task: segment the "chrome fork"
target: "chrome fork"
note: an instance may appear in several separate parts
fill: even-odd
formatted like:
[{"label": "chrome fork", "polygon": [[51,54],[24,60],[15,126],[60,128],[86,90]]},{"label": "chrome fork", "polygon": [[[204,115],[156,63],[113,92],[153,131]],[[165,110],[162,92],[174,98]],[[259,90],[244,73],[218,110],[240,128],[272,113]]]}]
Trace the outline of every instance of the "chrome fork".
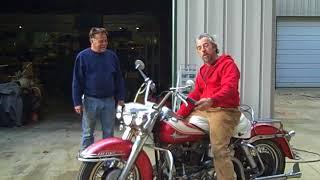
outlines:
[{"label": "chrome fork", "polygon": [[122,171],[120,177],[119,175],[119,180],[125,180],[129,173],[133,165],[137,158],[139,153],[143,147],[143,146],[148,138],[148,136],[143,134],[138,134],[140,135],[136,136],[136,139],[132,147],[132,149],[128,159],[125,166]]}]

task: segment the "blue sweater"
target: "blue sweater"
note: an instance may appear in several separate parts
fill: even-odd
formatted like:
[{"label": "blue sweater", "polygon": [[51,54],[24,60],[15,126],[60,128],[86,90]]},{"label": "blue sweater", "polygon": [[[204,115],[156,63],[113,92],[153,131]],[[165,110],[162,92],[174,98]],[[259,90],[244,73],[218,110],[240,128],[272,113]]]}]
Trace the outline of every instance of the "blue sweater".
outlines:
[{"label": "blue sweater", "polygon": [[124,82],[120,68],[119,60],[116,54],[112,50],[107,50],[102,53],[97,53],[93,51],[89,48],[87,48],[80,52],[77,56],[75,61],[73,77],[72,90],[74,106],[82,105],[82,100],[81,98],[83,94],[87,96],[99,98],[104,98],[114,96],[118,100],[124,100],[125,92]]}]

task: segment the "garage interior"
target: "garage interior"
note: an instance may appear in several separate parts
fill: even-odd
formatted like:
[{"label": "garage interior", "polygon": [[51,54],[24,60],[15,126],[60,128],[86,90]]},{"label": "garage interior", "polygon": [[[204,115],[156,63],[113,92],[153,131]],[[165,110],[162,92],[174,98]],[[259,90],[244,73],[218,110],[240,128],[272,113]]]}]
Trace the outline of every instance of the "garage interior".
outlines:
[{"label": "garage interior", "polygon": [[[91,27],[98,26],[105,26],[109,32],[109,48],[118,54],[123,74],[125,79],[127,92],[126,101],[132,100],[135,92],[138,88],[142,79],[134,69],[134,61],[141,58],[146,64],[146,73],[155,80],[159,92],[171,85],[171,53],[172,5],[170,0],[158,1],[136,0],[106,1],[98,0],[94,1],[72,0],[41,1],[37,0],[21,1],[14,0],[7,2],[0,7],[1,12],[0,21],[0,84],[5,83],[19,79],[19,84],[28,87],[37,87],[37,97],[41,93],[41,104],[38,113],[44,117],[56,108],[62,111],[73,111],[71,92],[71,85],[74,60],[77,53],[83,49],[89,47],[88,34]],[[30,81],[23,81],[18,77],[24,77]],[[29,120],[25,118],[24,123]]]}]

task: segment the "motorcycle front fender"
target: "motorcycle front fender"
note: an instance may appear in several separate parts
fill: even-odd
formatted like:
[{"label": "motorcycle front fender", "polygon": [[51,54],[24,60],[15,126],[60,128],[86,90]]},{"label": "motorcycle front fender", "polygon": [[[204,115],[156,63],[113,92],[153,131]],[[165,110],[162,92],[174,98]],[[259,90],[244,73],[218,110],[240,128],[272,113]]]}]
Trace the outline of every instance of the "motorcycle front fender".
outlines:
[{"label": "motorcycle front fender", "polygon": [[[102,161],[107,159],[116,157],[125,160],[127,160],[130,154],[132,147],[132,142],[127,140],[122,140],[121,138],[115,137],[111,137],[109,138],[103,139],[91,145],[82,152],[81,153],[78,158],[81,161]],[[153,177],[153,171],[151,163],[149,158],[145,151],[142,150],[139,154],[135,162],[136,165],[141,175],[142,180],[151,180]]]},{"label": "motorcycle front fender", "polygon": [[294,154],[291,149],[291,147],[288,141],[285,137],[286,133],[285,131],[271,125],[267,123],[263,123],[259,124],[259,123],[253,126],[251,134],[252,135],[249,141],[251,143],[261,139],[269,139],[276,142],[280,147],[285,156],[291,159],[294,159]]}]

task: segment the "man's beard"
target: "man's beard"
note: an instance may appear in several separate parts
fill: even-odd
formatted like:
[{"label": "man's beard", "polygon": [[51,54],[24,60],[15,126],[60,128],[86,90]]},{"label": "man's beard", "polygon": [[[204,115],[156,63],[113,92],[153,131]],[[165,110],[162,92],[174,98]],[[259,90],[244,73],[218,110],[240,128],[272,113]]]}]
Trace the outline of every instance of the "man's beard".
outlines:
[{"label": "man's beard", "polygon": [[209,55],[204,55],[202,58],[204,62],[205,63],[210,64],[214,62],[213,57]]}]

